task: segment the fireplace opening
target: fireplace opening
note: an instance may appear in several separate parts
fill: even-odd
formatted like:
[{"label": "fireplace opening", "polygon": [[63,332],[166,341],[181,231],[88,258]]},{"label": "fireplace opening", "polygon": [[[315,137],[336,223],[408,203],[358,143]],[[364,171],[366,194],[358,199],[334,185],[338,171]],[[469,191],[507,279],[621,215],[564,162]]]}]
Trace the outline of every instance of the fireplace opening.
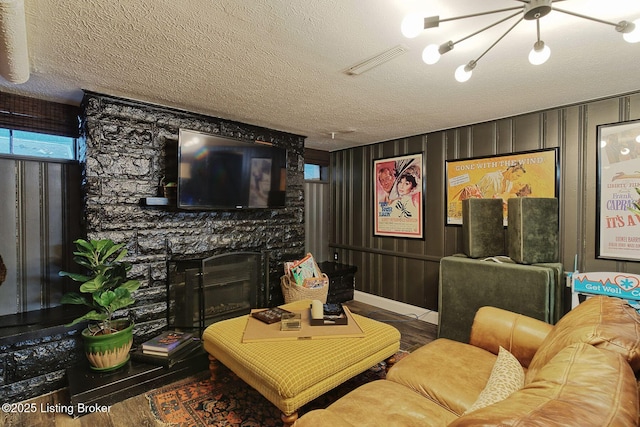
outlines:
[{"label": "fireplace opening", "polygon": [[181,329],[198,329],[201,334],[207,326],[218,321],[249,313],[252,308],[263,307],[268,299],[268,274],[265,270],[269,264],[267,254],[254,252],[238,252],[213,256],[205,259],[173,260],[168,262],[168,323],[170,328]]}]

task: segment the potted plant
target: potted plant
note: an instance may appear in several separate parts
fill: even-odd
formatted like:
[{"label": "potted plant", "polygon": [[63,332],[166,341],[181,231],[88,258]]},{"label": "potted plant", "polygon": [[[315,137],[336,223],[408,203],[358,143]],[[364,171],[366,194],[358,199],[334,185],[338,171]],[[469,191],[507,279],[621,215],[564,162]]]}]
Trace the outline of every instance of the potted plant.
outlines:
[{"label": "potted plant", "polygon": [[[637,214],[640,214],[640,199],[631,202],[633,206],[629,208],[629,210]],[[636,194],[637,193],[640,197],[640,187],[635,187]]]},{"label": "potted plant", "polygon": [[103,371],[114,370],[125,364],[129,358],[129,353],[133,340],[133,322],[125,319],[112,320],[115,311],[132,305],[135,301],[130,294],[140,287],[139,280],[127,280],[127,274],[131,269],[131,264],[123,260],[127,253],[122,244],[115,244],[111,239],[95,240],[88,240],[79,239],[74,241],[77,249],[74,253],[74,261],[88,270],[87,275],[62,271],[58,273],[80,283],[79,292],[69,292],[62,297],[62,304],[76,304],[85,305],[91,308],[89,312],[71,322],[68,326],[84,321],[94,322],[82,331],[86,354],[92,369]]},{"label": "potted plant", "polygon": [[172,181],[166,182],[164,176],[161,180],[161,184],[163,192],[163,196],[169,200],[169,204],[172,205],[176,203],[177,197],[177,183]]}]

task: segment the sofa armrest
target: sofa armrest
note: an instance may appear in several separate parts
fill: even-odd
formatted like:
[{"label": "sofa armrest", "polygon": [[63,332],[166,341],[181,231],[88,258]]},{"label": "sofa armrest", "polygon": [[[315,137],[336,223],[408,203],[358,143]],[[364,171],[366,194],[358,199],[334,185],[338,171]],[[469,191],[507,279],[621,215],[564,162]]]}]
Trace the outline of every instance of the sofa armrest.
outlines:
[{"label": "sofa armrest", "polygon": [[494,307],[485,306],[478,309],[473,321],[470,338],[470,344],[479,347],[497,355],[500,345],[513,354],[520,362],[523,367],[527,368],[541,343],[554,326],[530,317]]}]

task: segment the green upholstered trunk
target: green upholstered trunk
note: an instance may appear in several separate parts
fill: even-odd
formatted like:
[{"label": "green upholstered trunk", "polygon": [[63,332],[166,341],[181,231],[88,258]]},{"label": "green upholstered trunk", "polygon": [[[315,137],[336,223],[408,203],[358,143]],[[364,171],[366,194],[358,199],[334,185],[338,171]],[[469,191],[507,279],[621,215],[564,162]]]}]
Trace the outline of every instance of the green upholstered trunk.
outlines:
[{"label": "green upholstered trunk", "polygon": [[440,266],[439,297],[439,315],[438,336],[468,343],[472,323],[476,312],[481,306],[493,306],[529,316],[553,324],[562,313],[562,288],[564,283],[561,279],[562,264],[542,265],[525,265],[508,262],[498,263],[494,261],[473,259],[463,256],[449,256],[441,259]]},{"label": "green upholstered trunk", "polygon": [[566,281],[563,264],[559,263],[537,263],[531,265],[538,267],[548,268],[552,271],[553,277],[553,286],[554,296],[551,315],[551,323],[555,324],[565,313],[565,302],[569,301],[566,295],[570,295],[570,289],[566,285]]},{"label": "green upholstered trunk", "polygon": [[516,262],[524,264],[545,263],[554,263],[559,261],[559,236],[558,199],[554,198],[512,198],[508,200],[508,228],[507,232],[508,242],[508,256]]},{"label": "green upholstered trunk", "polygon": [[502,199],[467,199],[462,201],[462,218],[463,252],[468,256],[474,258],[486,257],[506,254],[505,245],[505,237],[503,221],[503,204]]}]

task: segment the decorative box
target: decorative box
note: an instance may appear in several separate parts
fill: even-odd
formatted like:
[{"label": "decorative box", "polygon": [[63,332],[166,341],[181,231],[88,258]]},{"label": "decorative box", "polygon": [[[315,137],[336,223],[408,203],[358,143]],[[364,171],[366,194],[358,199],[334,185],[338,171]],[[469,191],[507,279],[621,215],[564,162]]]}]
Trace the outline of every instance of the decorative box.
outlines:
[{"label": "decorative box", "polygon": [[512,198],[508,200],[508,227],[507,231],[508,245],[508,256],[517,263],[525,264],[544,263],[556,263],[559,259],[559,231],[558,198],[524,198]]},{"label": "decorative box", "polygon": [[505,254],[505,236],[503,222],[503,204],[502,199],[479,199],[474,198],[462,200],[462,218],[463,252],[468,256],[472,258],[480,258]]}]

